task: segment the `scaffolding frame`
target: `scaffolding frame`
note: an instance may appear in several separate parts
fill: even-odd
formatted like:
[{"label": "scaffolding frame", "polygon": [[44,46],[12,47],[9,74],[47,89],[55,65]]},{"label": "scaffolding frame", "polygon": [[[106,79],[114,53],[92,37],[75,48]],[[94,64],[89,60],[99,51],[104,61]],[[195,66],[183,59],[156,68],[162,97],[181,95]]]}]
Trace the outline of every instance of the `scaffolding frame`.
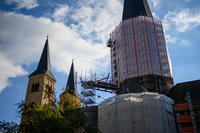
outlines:
[{"label": "scaffolding frame", "polygon": [[96,103],[96,90],[108,92],[113,92],[117,89],[117,85],[114,85],[108,82],[112,80],[109,80],[109,73],[106,77],[102,75],[96,73],[94,74],[91,73],[91,75],[87,77],[87,76],[82,77],[82,76],[80,77],[81,89],[81,102],[83,103],[83,107],[86,112],[88,119],[89,117],[88,126],[92,127],[92,122],[90,121],[94,120],[95,122],[95,120],[92,115],[93,113],[94,115],[93,108],[95,107]]},{"label": "scaffolding frame", "polygon": [[96,90],[101,91],[113,93],[116,93],[117,88],[118,90],[117,84],[113,84],[111,79],[109,79],[109,75],[111,74],[108,74],[108,76],[104,76],[96,73],[94,74],[89,76],[88,78],[86,75],[84,79],[82,76],[80,77],[81,89],[81,96],[82,102],[84,105],[85,106],[90,106],[96,104],[96,92],[95,92]]}]

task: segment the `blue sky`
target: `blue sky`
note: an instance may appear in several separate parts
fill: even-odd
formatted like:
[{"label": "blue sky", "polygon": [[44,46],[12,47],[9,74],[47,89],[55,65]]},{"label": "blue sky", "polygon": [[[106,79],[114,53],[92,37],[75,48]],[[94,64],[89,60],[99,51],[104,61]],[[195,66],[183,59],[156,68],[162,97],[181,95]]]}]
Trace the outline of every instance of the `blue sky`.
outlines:
[{"label": "blue sky", "polygon": [[[52,72],[57,80],[56,85],[56,95],[58,97],[66,83],[71,64],[73,58],[75,61],[75,68],[78,73],[78,78],[82,74],[94,72],[100,73],[106,75],[110,72],[110,65],[109,50],[106,46],[106,42],[109,37],[109,33],[120,23],[122,15],[123,0],[66,0],[60,0],[56,1],[52,0],[1,0],[0,3],[0,120],[13,121],[19,122],[20,120],[17,116],[15,104],[25,99],[25,95],[28,81],[28,75],[36,69],[48,33],[49,37]],[[199,42],[200,34],[200,0],[148,0],[152,12],[154,17],[162,20],[164,28],[170,56],[172,64],[172,70],[175,84],[188,81],[200,79],[200,46]],[[113,94],[102,93],[96,92],[105,99]],[[98,104],[102,99],[97,99]]]}]

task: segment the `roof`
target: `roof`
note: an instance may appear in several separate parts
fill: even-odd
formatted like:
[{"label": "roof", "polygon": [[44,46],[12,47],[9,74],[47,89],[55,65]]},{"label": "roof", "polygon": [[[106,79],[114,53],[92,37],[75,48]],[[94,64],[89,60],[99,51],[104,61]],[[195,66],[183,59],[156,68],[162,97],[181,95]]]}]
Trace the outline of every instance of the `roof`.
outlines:
[{"label": "roof", "polygon": [[147,1],[148,0],[124,0],[124,5],[123,12],[122,21],[133,18],[140,16],[142,16],[153,17],[148,4]]},{"label": "roof", "polygon": [[184,98],[185,96],[186,98],[186,92],[189,92],[192,100],[192,103],[200,103],[200,96],[199,98],[200,92],[200,80],[194,80],[196,81],[192,81],[180,83],[176,84],[175,86],[170,89],[170,93],[169,97],[171,97],[174,101],[177,104],[186,102]]},{"label": "roof", "polygon": [[76,96],[80,97],[77,90],[77,87],[75,79],[74,64],[72,61],[70,72],[68,78],[67,84],[65,89],[65,93],[66,92],[70,94],[72,94]]},{"label": "roof", "polygon": [[133,78],[131,78],[128,82],[127,80],[127,85],[125,85],[125,86],[120,89],[122,90],[118,90],[120,91],[116,93],[118,94],[122,94],[133,93],[140,93],[148,91],[142,86]]},{"label": "roof", "polygon": [[55,79],[52,73],[51,72],[50,60],[50,56],[49,47],[48,39],[47,37],[45,44],[42,54],[40,58],[40,59],[37,69],[31,74],[28,76],[32,76],[40,74],[46,74],[50,77],[55,80]]}]

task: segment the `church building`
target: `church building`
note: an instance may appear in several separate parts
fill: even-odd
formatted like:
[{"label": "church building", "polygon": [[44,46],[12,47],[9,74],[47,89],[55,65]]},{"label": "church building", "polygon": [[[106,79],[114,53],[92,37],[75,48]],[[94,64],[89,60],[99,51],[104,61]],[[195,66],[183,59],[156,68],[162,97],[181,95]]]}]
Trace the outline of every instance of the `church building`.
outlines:
[{"label": "church building", "polygon": [[[43,105],[48,104],[49,102],[54,100],[55,88],[55,86],[56,80],[51,71],[50,56],[49,48],[49,44],[48,37],[47,37],[43,51],[39,61],[37,69],[31,74],[29,75],[29,79],[26,93],[25,102],[26,105],[30,105],[36,103]],[[69,93],[72,98],[77,98],[79,102],[81,102],[80,97],[78,93],[76,84],[75,79],[74,67],[74,63],[72,62],[71,68],[65,91],[60,95],[62,95],[66,93]],[[50,98],[45,95],[49,92],[51,93],[51,97]]]}]

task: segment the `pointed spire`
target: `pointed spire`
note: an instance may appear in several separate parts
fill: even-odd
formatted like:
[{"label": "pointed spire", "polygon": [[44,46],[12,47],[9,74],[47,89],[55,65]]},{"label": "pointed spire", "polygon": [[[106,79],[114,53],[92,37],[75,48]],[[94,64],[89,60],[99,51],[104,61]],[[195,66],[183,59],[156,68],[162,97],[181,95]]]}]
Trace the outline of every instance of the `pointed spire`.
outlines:
[{"label": "pointed spire", "polygon": [[39,62],[38,67],[37,69],[41,69],[42,71],[42,69],[51,71],[50,63],[49,48],[48,42],[48,38],[47,37],[46,41],[42,54]]},{"label": "pointed spire", "polygon": [[55,80],[55,79],[51,72],[50,59],[49,46],[48,39],[48,35],[47,37],[43,51],[41,56],[40,59],[37,69],[30,75],[28,76],[31,76],[45,73],[53,79]]},{"label": "pointed spire", "polygon": [[148,4],[147,1],[148,0],[124,0],[124,5],[123,12],[122,21],[136,17],[141,16],[153,17]]},{"label": "pointed spire", "polygon": [[72,60],[72,62],[70,72],[69,74],[67,83],[65,91],[69,93],[70,94],[72,94],[76,96],[80,97],[77,90],[76,82],[75,78],[74,65],[74,60]]}]

